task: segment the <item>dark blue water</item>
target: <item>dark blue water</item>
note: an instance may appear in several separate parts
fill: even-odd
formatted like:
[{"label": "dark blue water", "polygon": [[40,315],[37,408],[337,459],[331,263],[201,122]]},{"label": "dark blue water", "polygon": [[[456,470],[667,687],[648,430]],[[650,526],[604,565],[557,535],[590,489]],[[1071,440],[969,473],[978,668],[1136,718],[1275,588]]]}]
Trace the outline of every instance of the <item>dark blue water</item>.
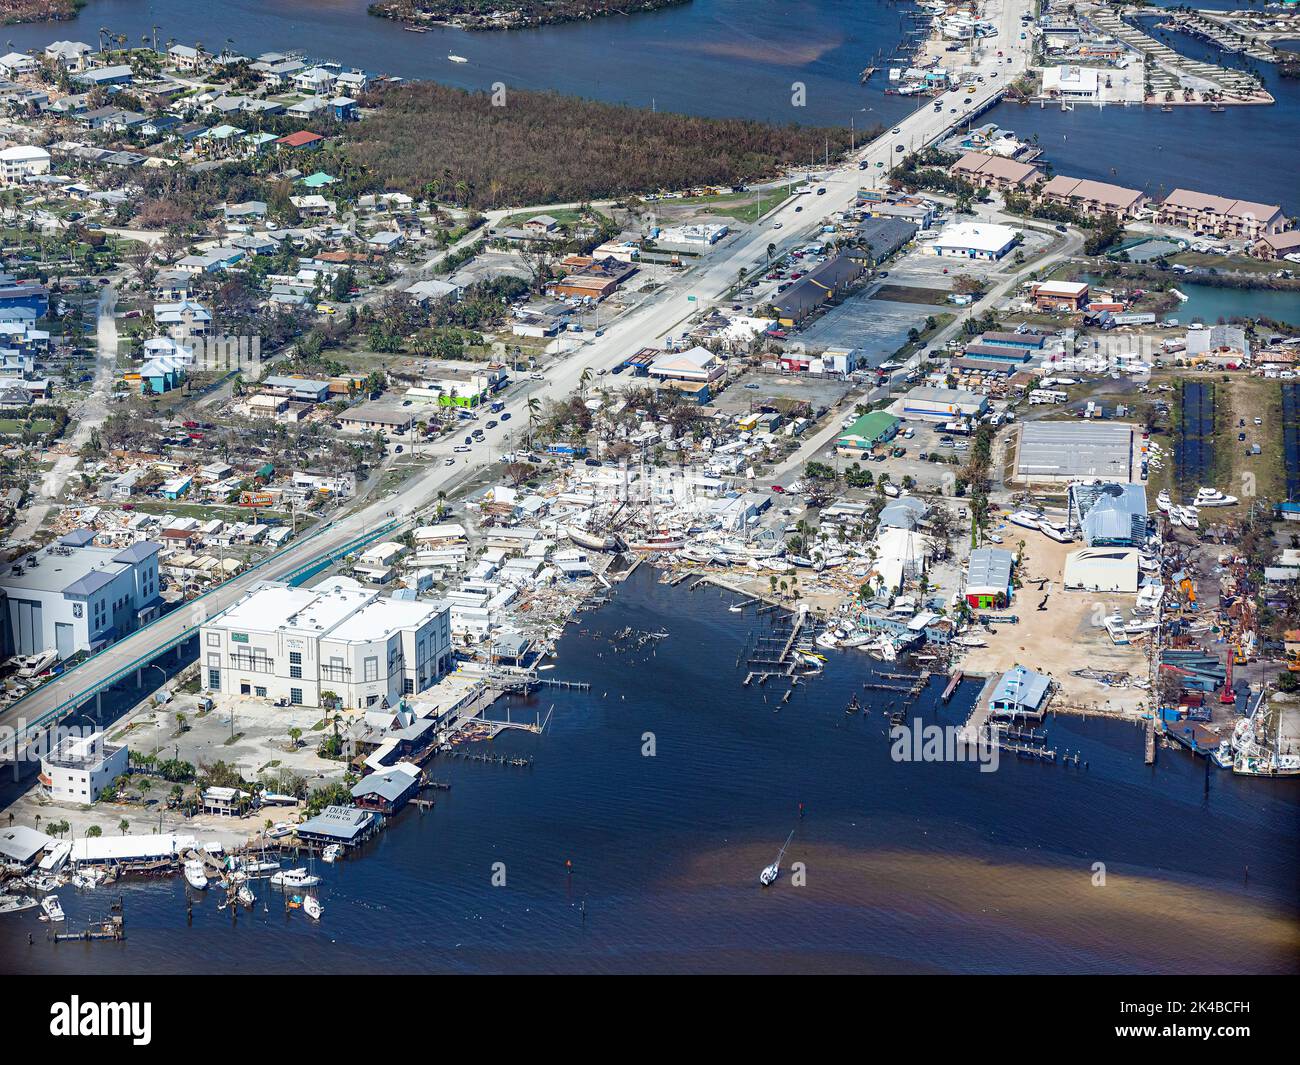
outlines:
[{"label": "dark blue water", "polygon": [[[137,43],[157,25],[159,43],[169,39],[254,55],[266,50],[296,50],[370,70],[411,78],[428,78],[471,89],[486,89],[499,80],[513,87],[540,89],[693,114],[754,117],[781,122],[867,126],[889,121],[913,109],[903,98],[883,96],[884,75],[862,88],[857,77],[881,49],[890,55],[910,27],[911,4],[868,0],[696,0],[690,5],[659,12],[504,33],[470,33],[437,28],[423,34],[407,32],[398,24],[366,15],[367,0],[173,0],[90,0],[78,21],[66,23],[4,27],[4,36],[22,50],[71,36],[93,42],[101,25]],[[791,106],[793,82],[806,85],[806,107]],[[446,59],[449,52],[469,58],[469,64],[453,64]]]},{"label": "dark blue water", "polygon": [[[67,37],[95,41],[100,26],[137,44],[157,26],[157,38],[257,54],[265,50],[295,50],[379,72],[485,90],[495,82],[702,115],[754,117],[772,121],[867,127],[894,121],[915,107],[907,98],[885,96],[883,73],[861,87],[857,74],[882,52],[888,58],[911,27],[909,3],[880,0],[706,0],[656,13],[515,32],[470,34],[441,28],[420,35],[366,14],[367,0],[227,0],[219,4],[188,0],[91,0],[75,22],[5,27],[5,37],[22,50]],[[1300,209],[1295,176],[1300,131],[1300,82],[1281,79],[1267,63],[1262,73],[1278,104],[1211,114],[1207,108],[1179,108],[1167,115],[1154,108],[1077,108],[1072,112],[1007,105],[993,111],[990,118],[1026,136],[1038,133],[1056,172],[1126,184],[1159,195],[1178,185]],[[1221,63],[1241,62],[1182,35],[1169,36],[1177,49]],[[793,83],[806,86],[806,106],[792,107]],[[447,62],[449,52],[471,59],[464,65]]]},{"label": "dark blue water", "polygon": [[[126,943],[52,946],[31,914],[0,919],[0,968],[27,971],[710,971],[1296,971],[1298,954],[1296,786],[1213,775],[1206,798],[1203,763],[1167,750],[1153,769],[1142,766],[1140,732],[1129,724],[1061,718],[1047,724],[1054,744],[1084,753],[1088,770],[1010,761],[988,775],[969,765],[894,763],[879,702],[865,718],[842,709],[869,674],[869,659],[855,652],[831,654],[828,670],[777,711],[777,691],[742,687],[735,664],[750,631],[766,622],[726,612],[730,594],[665,588],[643,567],[609,605],[584,616],[563,640],[555,676],[592,681],[593,692],[547,695],[534,708],[556,707],[547,734],[498,740],[498,749],[535,755],[533,770],[500,768],[446,759],[432,763],[431,775],[454,784],[430,813],[408,810],[359,857],[324,869],[324,922],[317,927],[273,897],[268,911],[230,921],[211,895],[198,903],[188,927],[181,881],[128,884],[125,889]],[[756,876],[797,824],[786,864],[805,862],[808,884],[760,889]],[[616,653],[608,635],[623,626],[672,632],[654,651]],[[107,910],[111,894],[60,892],[72,926]],[[973,691],[936,711],[937,689],[921,705],[926,716],[955,721],[965,716]],[[1092,863],[1106,863],[1107,885],[1092,886]],[[506,886],[490,886],[496,862],[505,863]],[[642,756],[646,732],[655,736],[657,754]]]}]

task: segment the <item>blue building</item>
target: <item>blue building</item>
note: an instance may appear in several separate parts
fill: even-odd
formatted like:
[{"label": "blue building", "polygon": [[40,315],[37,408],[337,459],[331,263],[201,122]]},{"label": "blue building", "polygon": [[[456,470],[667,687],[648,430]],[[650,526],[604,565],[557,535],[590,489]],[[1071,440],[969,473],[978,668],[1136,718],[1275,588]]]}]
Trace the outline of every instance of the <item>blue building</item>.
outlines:
[{"label": "blue building", "polygon": [[1049,677],[1022,666],[1017,666],[1001,675],[987,699],[991,716],[1008,717],[1030,717],[1038,719],[1044,715],[1052,683]]}]

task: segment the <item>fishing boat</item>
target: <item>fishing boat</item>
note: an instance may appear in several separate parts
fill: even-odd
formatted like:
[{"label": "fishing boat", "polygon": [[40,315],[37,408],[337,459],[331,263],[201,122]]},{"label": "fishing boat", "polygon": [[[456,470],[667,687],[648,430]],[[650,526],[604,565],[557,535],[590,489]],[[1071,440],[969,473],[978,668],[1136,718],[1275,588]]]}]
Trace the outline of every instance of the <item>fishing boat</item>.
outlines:
[{"label": "fishing boat", "polygon": [[338,844],[332,844],[325,847],[322,853],[322,858],[324,862],[332,864],[342,855],[342,847]]},{"label": "fishing boat", "polygon": [[208,886],[208,881],[203,861],[195,857],[186,861],[183,867],[184,877],[189,886],[197,890],[206,890]]},{"label": "fishing boat", "polygon": [[323,912],[323,908],[317,899],[311,895],[306,895],[302,901],[302,907],[307,916],[315,921],[319,921]]},{"label": "fishing boat", "polygon": [[447,58],[453,63],[464,64],[470,61],[465,57],[453,54],[449,54]]},{"label": "fishing boat", "polygon": [[304,868],[281,870],[273,874],[270,879],[270,885],[285,889],[313,887],[320,883],[320,878],[310,873]]},{"label": "fishing boat", "polygon": [[767,866],[761,871],[759,879],[762,886],[767,887],[774,883],[779,878],[781,860],[794,834],[792,829],[785,843],[781,848],[774,862]]},{"label": "fishing boat", "polygon": [[41,899],[40,905],[44,915],[42,919],[53,923],[65,921],[65,915],[57,895],[48,895]]}]

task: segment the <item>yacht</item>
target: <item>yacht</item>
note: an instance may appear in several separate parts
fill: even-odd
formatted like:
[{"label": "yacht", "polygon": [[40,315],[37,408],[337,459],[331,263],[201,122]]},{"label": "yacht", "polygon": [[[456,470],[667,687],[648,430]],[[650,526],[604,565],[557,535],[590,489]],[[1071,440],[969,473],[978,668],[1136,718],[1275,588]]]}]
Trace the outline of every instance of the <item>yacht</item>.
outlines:
[{"label": "yacht", "polygon": [[1199,516],[1196,507],[1192,506],[1182,508],[1179,521],[1184,527],[1194,530],[1199,529]]},{"label": "yacht", "polygon": [[767,887],[776,881],[780,873],[780,862],[794,834],[792,829],[785,843],[781,848],[774,862],[767,866],[761,871],[759,879],[762,886]]},{"label": "yacht", "polygon": [[1064,524],[1059,524],[1045,519],[1040,522],[1039,529],[1049,538],[1060,543],[1072,543],[1074,539],[1068,526]]},{"label": "yacht", "polygon": [[52,923],[64,921],[65,917],[60,901],[56,895],[48,895],[41,899],[40,905],[45,919]]},{"label": "yacht", "polygon": [[203,861],[193,857],[184,863],[183,870],[186,881],[190,886],[197,890],[206,890],[208,886],[208,881]]},{"label": "yacht", "polygon": [[1238,503],[1237,497],[1225,494],[1213,488],[1200,487],[1192,505],[1197,508],[1204,507],[1232,506]]},{"label": "yacht", "polygon": [[1169,513],[1173,505],[1171,497],[1167,490],[1162,490],[1158,495],[1156,499],[1156,505],[1159,510],[1165,513]]},{"label": "yacht", "polygon": [[269,882],[273,886],[287,889],[312,887],[320,884],[320,878],[311,874],[304,868],[299,867],[294,869],[282,870],[272,875]]},{"label": "yacht", "polygon": [[1024,510],[1013,512],[1008,519],[1011,524],[1030,529],[1040,529],[1042,526],[1042,520],[1041,516],[1032,512]]}]

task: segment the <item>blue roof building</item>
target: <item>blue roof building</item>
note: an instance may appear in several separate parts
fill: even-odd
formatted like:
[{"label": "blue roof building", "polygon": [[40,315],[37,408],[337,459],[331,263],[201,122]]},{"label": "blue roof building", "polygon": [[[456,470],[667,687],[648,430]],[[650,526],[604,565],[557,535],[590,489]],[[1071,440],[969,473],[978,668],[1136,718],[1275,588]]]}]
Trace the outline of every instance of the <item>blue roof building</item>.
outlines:
[{"label": "blue roof building", "polygon": [[1001,675],[989,696],[988,704],[990,713],[994,716],[1007,717],[1025,717],[1042,718],[1051,688],[1051,681],[1049,677],[1022,666],[1017,666]]}]

